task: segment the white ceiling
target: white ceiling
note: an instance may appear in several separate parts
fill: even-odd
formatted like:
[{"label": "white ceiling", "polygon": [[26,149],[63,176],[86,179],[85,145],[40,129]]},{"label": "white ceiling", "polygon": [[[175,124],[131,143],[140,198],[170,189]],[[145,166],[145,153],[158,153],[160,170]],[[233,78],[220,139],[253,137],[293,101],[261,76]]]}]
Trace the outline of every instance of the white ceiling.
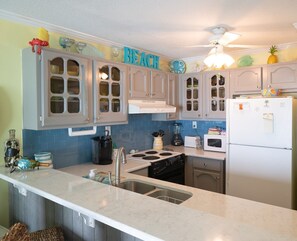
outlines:
[{"label": "white ceiling", "polygon": [[205,55],[211,49],[202,47],[188,48],[184,46],[209,43],[208,38],[212,35],[207,29],[212,26],[221,25],[227,26],[229,31],[240,34],[242,36],[231,44],[268,45],[266,46],[297,42],[297,31],[293,25],[297,20],[297,0],[291,0],[175,0],[85,0],[8,0],[0,0],[0,11],[5,12],[10,12],[46,23],[59,26],[113,42],[117,44],[152,51],[159,54],[173,58],[182,58]]}]

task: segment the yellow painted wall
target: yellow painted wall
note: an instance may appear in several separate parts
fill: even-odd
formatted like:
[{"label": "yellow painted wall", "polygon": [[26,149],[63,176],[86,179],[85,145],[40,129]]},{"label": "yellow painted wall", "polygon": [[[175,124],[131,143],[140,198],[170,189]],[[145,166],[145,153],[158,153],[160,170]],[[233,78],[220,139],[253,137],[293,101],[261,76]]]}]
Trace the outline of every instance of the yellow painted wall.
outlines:
[{"label": "yellow painted wall", "polygon": [[[4,165],[4,143],[8,136],[8,129],[16,129],[16,136],[21,142],[22,136],[22,85],[21,62],[21,49],[29,45],[27,43],[35,33],[35,29],[31,27],[27,27],[17,24],[10,23],[6,21],[0,20],[0,30],[1,34],[0,41],[0,67],[0,121],[0,163]],[[0,224],[4,226],[8,227],[8,190],[7,183],[3,181],[0,181]]]},{"label": "yellow painted wall", "polygon": [[[28,42],[38,35],[38,28],[29,26],[0,19],[0,31],[1,35],[0,40],[0,104],[0,164],[4,166],[4,143],[8,136],[8,129],[16,129],[16,136],[20,141],[21,148],[22,146],[22,82],[21,63],[21,50],[29,46]],[[0,225],[7,227],[9,226],[8,199],[8,184],[0,179]],[[88,42],[91,45],[85,53],[93,56],[102,57],[108,60],[122,62],[123,56],[122,51],[120,51],[120,55],[115,59],[112,55],[112,48],[101,44]],[[50,32],[50,47],[60,49],[59,40],[61,35]],[[160,68],[166,72],[168,69],[168,59],[160,58]],[[70,50],[72,52],[76,52],[74,45]],[[78,41],[82,40],[74,39]],[[83,40],[82,42],[87,42]]]}]

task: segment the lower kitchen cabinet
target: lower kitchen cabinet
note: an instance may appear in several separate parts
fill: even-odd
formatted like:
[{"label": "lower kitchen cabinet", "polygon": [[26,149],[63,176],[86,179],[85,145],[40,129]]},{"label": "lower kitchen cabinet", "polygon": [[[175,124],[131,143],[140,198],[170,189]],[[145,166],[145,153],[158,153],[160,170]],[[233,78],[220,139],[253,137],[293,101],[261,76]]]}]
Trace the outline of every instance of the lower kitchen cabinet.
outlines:
[{"label": "lower kitchen cabinet", "polygon": [[186,173],[186,185],[210,191],[221,193],[225,193],[225,160],[208,159],[204,158],[188,156],[187,158]]},{"label": "lower kitchen cabinet", "polygon": [[223,193],[223,188],[222,181],[221,183],[222,177],[220,173],[218,173],[204,170],[196,169],[196,167],[193,171],[193,177],[194,187],[195,187],[206,190],[221,193]]}]

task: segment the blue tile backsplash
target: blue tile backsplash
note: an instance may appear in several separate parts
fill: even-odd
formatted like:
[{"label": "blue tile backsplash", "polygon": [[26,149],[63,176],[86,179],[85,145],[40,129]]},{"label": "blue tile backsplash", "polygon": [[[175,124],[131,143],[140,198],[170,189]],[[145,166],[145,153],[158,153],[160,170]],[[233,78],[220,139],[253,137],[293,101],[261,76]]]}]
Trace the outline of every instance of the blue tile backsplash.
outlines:
[{"label": "blue tile backsplash", "polygon": [[175,121],[182,124],[181,132],[181,136],[184,138],[186,136],[190,136],[197,135],[203,138],[204,134],[207,134],[209,128],[216,127],[217,127],[223,130],[226,130],[226,122],[224,121],[197,121],[197,129],[193,129],[192,126],[192,121],[188,120],[178,120],[180,121]]},{"label": "blue tile backsplash", "polygon": [[[43,130],[39,131],[29,130],[23,129],[23,152],[24,156],[32,158],[36,152],[46,151],[52,152],[53,156],[54,168],[59,168],[92,161],[92,143],[91,138],[104,135],[104,127],[97,127],[97,131],[96,135],[72,137],[68,136],[68,129]],[[172,128],[174,121],[152,121],[152,116],[149,114],[141,114],[137,115],[129,115],[128,124],[111,126],[111,134],[113,142],[117,147],[124,146],[128,153],[132,149],[142,150],[151,149],[153,144],[152,132],[162,129],[165,133],[163,139],[164,145],[170,144],[172,133]],[[207,131],[209,127],[219,127],[225,129],[225,121],[197,121],[197,129],[192,129],[192,121],[183,120],[177,122],[182,124],[181,134],[184,139],[184,135],[196,135],[203,136]]]}]

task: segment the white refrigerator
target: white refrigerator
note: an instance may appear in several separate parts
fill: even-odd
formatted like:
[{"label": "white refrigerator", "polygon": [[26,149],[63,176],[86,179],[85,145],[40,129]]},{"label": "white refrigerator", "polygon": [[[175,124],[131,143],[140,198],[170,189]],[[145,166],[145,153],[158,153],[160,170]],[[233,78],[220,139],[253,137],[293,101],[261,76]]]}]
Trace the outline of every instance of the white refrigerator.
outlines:
[{"label": "white refrigerator", "polygon": [[227,131],[226,172],[226,194],[238,197],[283,207],[297,209],[296,200],[297,184],[296,179],[297,175],[296,152],[296,122],[297,104],[296,100],[290,97],[283,97],[285,98],[227,99],[227,118],[226,127]]}]

